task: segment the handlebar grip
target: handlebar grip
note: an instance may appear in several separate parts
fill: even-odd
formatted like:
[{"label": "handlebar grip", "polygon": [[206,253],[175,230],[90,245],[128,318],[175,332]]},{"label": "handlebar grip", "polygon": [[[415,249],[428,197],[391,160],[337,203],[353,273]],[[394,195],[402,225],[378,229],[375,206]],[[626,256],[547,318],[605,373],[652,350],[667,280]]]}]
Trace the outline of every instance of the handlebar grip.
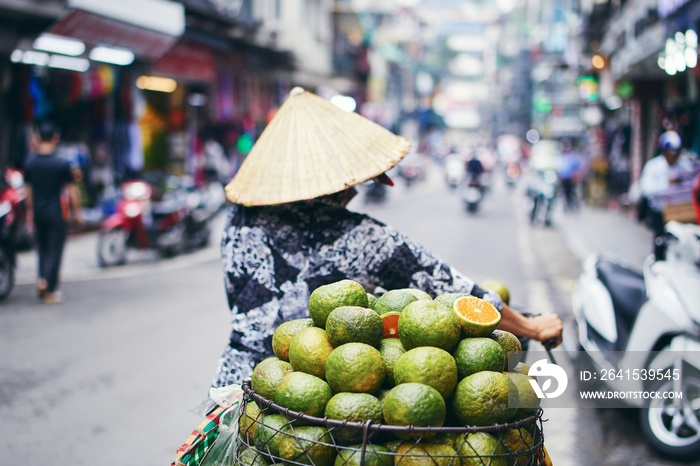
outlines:
[{"label": "handlebar grip", "polygon": [[551,338],[547,340],[546,340],[543,342],[542,343],[546,350],[547,349],[548,350],[553,348],[555,347],[557,343],[557,339],[555,338]]}]

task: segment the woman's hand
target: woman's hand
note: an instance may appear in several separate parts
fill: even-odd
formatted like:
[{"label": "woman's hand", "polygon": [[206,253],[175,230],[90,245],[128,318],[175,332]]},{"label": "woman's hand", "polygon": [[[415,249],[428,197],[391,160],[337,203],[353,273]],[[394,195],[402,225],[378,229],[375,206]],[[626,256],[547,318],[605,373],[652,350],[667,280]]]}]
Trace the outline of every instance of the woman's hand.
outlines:
[{"label": "woman's hand", "polygon": [[558,346],[562,341],[563,325],[561,319],[555,314],[544,314],[532,318],[528,318],[510,308],[504,304],[501,311],[502,319],[498,329],[508,331],[518,336],[524,336],[542,342],[549,349]]},{"label": "woman's hand", "polygon": [[548,350],[561,344],[562,340],[563,325],[561,319],[555,314],[544,314],[531,318],[530,320],[536,327],[537,334],[534,339],[543,343]]}]

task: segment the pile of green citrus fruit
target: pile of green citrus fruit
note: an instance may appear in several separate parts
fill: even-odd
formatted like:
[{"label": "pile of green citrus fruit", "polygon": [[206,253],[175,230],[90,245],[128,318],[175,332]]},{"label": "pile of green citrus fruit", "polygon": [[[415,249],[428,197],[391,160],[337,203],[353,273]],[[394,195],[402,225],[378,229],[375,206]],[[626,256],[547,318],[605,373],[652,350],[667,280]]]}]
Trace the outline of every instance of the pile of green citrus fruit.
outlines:
[{"label": "pile of green citrus fruit", "polygon": [[[390,290],[378,298],[369,294],[357,282],[345,280],[319,287],[311,294],[308,305],[310,318],[285,322],[275,330],[272,341],[274,356],[257,365],[251,377],[252,391],[286,408],[315,417],[398,426],[433,427],[485,426],[523,419],[538,410],[539,401],[529,383],[526,368],[520,360],[522,348],[519,339],[512,334],[495,328],[500,324],[501,314],[488,302],[469,295],[447,294],[433,298],[422,291],[411,289]],[[454,457],[460,457],[461,466],[528,464],[538,430],[533,426],[493,435],[486,433],[454,435],[402,432],[395,435],[380,433],[371,437],[364,458],[365,463],[374,466],[421,466],[454,464]],[[262,412],[254,402],[249,402],[240,422],[241,437],[263,455],[240,454],[242,463],[260,466],[265,462],[285,461],[320,466],[360,465],[360,456],[352,447],[363,443],[363,430],[347,427],[328,428],[286,418],[283,413],[267,409]],[[334,445],[346,446],[351,449],[336,449]]]}]

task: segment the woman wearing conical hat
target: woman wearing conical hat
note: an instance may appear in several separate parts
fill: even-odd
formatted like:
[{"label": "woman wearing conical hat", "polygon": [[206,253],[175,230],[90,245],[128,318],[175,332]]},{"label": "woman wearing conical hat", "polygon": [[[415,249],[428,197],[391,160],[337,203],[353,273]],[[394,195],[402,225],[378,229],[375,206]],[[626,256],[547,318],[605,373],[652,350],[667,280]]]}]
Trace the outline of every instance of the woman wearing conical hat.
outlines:
[{"label": "woman wearing conical hat", "polygon": [[257,363],[272,355],[271,338],[276,327],[284,321],[308,317],[307,303],[310,293],[319,286],[348,278],[369,286],[387,289],[418,288],[434,296],[447,292],[467,293],[491,301],[502,313],[501,328],[540,341],[554,340],[561,343],[562,323],[556,315],[548,315],[529,320],[511,310],[495,293],[486,291],[401,233],[368,216],[349,211],[345,207],[355,193],[354,186],[371,179],[382,182],[390,182],[385,172],[395,166],[409,151],[409,142],[357,114],[343,111],[316,95],[295,89],[265,130],[226,189],[228,199],[233,202],[222,239],[222,255],[227,296],[232,313],[232,331],[229,343],[220,361],[213,386],[239,384],[249,376]]}]

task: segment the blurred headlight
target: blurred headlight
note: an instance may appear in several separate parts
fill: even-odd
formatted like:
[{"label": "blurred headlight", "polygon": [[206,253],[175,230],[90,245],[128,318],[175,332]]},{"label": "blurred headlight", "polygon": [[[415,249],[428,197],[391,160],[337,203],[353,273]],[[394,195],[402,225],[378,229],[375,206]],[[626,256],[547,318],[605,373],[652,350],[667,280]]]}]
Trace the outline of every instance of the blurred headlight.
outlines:
[{"label": "blurred headlight", "polygon": [[134,203],[131,203],[124,207],[124,212],[127,217],[132,218],[136,217],[141,214],[142,210],[138,204]]}]

